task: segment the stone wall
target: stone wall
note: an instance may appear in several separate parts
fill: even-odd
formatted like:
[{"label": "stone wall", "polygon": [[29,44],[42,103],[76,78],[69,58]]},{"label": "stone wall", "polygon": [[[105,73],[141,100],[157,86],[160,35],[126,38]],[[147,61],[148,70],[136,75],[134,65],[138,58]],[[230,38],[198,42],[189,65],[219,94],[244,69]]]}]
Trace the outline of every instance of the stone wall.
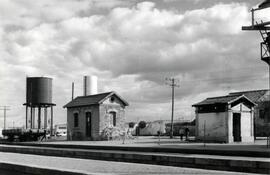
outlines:
[{"label": "stone wall", "polygon": [[100,128],[99,133],[101,134],[104,128],[108,127],[112,127],[111,115],[110,112],[115,112],[116,114],[116,127],[118,127],[123,130],[125,129],[125,113],[124,109],[121,105],[111,104],[101,104],[99,108],[100,112],[100,122],[99,124]]},{"label": "stone wall", "polygon": [[[86,107],[68,108],[67,113],[68,135],[68,140],[98,140],[99,138],[99,110],[98,105],[93,105],[91,106]],[[90,138],[86,137],[86,118],[85,113],[87,112],[91,112],[91,133],[92,137]],[[78,113],[79,123],[78,127],[74,127],[74,113]]]}]

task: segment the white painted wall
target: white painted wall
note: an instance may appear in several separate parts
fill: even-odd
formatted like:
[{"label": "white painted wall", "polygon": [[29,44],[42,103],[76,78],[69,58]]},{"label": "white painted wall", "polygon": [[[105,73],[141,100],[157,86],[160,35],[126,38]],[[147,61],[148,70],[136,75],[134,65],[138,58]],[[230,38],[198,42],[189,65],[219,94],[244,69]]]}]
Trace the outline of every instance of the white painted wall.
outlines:
[{"label": "white painted wall", "polygon": [[231,108],[232,111],[237,111],[237,112],[241,111],[248,112],[252,110],[243,104],[241,103]]},{"label": "white painted wall", "polygon": [[252,135],[252,130],[253,128],[251,120],[251,114],[247,112],[242,112],[241,115],[241,132],[242,142],[249,142],[254,141],[254,139]]},{"label": "white painted wall", "polygon": [[253,123],[253,119],[252,110],[248,107],[246,106],[242,103],[239,104],[233,107],[228,111],[227,112],[211,113],[196,113],[196,139],[200,140],[204,140],[204,121],[206,121],[206,129],[205,136],[206,134],[205,140],[212,141],[228,142],[232,142],[234,141],[233,136],[233,112],[240,112],[241,114],[241,134],[242,142],[250,142],[254,141],[253,130],[254,130]]},{"label": "white painted wall", "polygon": [[198,115],[198,119],[197,126],[196,126],[198,131],[196,139],[202,140],[204,137],[204,120],[206,124],[205,125],[206,130],[205,131],[206,140],[217,141],[223,141],[225,142],[227,138],[227,128],[228,130],[227,124],[227,120],[226,120],[228,113],[226,112],[221,112],[217,113],[199,113]]}]

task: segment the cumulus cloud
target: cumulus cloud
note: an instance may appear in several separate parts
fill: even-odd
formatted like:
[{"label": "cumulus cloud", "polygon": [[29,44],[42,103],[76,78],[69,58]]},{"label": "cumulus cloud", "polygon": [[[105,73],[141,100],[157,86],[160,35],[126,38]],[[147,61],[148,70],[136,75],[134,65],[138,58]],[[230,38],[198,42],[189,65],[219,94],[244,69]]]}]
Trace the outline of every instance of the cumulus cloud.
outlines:
[{"label": "cumulus cloud", "polygon": [[[156,114],[150,111],[157,110],[162,118],[169,118],[170,88],[165,83],[165,78],[174,76],[180,78],[180,87],[176,91],[177,114],[192,117],[192,111],[191,104],[205,97],[225,93],[229,90],[239,90],[264,87],[263,81],[257,77],[265,76],[264,64],[258,61],[259,49],[258,45],[260,38],[254,33],[241,32],[241,25],[249,23],[248,8],[246,4],[234,3],[224,4],[220,3],[207,8],[201,8],[193,10],[182,11],[160,8],[154,2],[116,1],[93,1],[80,0],[56,1],[50,0],[45,2],[27,1],[18,0],[10,1],[5,0],[0,8],[0,26],[0,50],[1,76],[0,83],[3,89],[0,93],[2,103],[17,107],[11,112],[11,116],[23,119],[24,113],[21,105],[25,100],[25,76],[49,76],[54,78],[54,100],[57,105],[56,110],[57,122],[64,122],[66,116],[62,106],[70,100],[70,90],[71,82],[75,81],[76,95],[81,95],[82,74],[94,74],[99,76],[100,92],[114,90],[127,99],[131,105],[127,112],[130,121],[139,116],[149,116],[152,120]],[[257,86],[248,84],[251,78],[256,79]],[[95,13],[96,9],[107,9],[104,11]]]}]

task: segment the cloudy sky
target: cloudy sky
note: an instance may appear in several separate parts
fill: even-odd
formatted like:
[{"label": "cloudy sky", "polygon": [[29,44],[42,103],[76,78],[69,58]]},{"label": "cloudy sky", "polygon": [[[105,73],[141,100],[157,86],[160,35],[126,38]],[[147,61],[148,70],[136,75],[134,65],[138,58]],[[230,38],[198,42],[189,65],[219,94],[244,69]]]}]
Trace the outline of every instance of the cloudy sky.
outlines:
[{"label": "cloudy sky", "polygon": [[[256,89],[264,89],[268,87],[268,72],[267,65],[260,60],[260,54],[259,43],[261,39],[258,32],[241,31],[241,26],[250,24],[250,8],[257,5],[262,0],[157,0],[153,1],[131,0],[46,0],[42,1],[30,0],[1,0],[0,11],[0,105],[8,105],[11,109],[8,113],[7,125],[11,127],[14,121],[16,127],[24,125],[25,109],[22,105],[25,101],[26,76],[47,76],[53,78],[53,100],[57,105],[55,109],[55,123],[66,123],[66,110],[62,108],[71,98],[71,83],[75,81],[75,96],[82,96],[82,75],[95,75],[99,77],[99,92],[115,91],[131,104],[126,111],[127,121],[170,119],[170,105],[171,88],[165,84],[165,77],[175,77],[179,79],[180,87],[176,89],[175,110],[175,118],[193,119],[194,115],[194,110],[191,105],[211,96],[225,95],[229,92]],[[0,111],[1,126],[3,123],[3,111]],[[266,10],[261,16],[270,16]]]}]

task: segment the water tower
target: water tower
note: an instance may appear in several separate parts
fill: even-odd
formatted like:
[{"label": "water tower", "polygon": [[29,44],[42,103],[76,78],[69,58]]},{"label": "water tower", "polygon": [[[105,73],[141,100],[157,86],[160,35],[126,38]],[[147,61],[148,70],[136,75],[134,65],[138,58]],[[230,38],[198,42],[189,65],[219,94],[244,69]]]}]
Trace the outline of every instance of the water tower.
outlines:
[{"label": "water tower", "polygon": [[97,76],[92,75],[90,76],[84,76],[83,79],[83,95],[85,96],[98,94],[98,80]]},{"label": "water tower", "polygon": [[[265,0],[265,1],[258,5],[258,7],[254,9],[252,7],[251,12],[251,25],[249,26],[244,26],[243,25],[242,30],[253,31],[259,31],[262,38],[262,42],[260,44],[260,50],[261,60],[268,64],[269,72],[269,92],[270,90],[270,22],[268,18],[267,20],[269,21],[262,21],[264,20],[256,21],[255,18],[255,12],[263,10],[267,8],[270,8],[270,0]],[[270,132],[268,132],[268,134],[267,139],[268,139],[267,143],[267,147],[269,147],[270,145]],[[270,94],[269,97],[269,104],[268,104],[270,107]]]},{"label": "water tower", "polygon": [[[55,105],[52,101],[52,78],[44,77],[27,77],[26,80],[26,103],[22,104],[26,106],[26,130],[27,128],[36,129],[47,129],[48,122],[48,118],[47,113],[48,113],[48,109],[49,107],[51,113],[50,118],[50,131],[54,130],[53,129],[53,106],[56,106]],[[44,120],[43,124],[43,128],[42,126],[41,117],[42,110],[44,111],[43,120]],[[37,123],[37,127],[35,122],[36,120],[35,116],[36,112],[36,108],[38,113]],[[28,118],[28,117],[29,107],[30,109],[30,118]]]}]

